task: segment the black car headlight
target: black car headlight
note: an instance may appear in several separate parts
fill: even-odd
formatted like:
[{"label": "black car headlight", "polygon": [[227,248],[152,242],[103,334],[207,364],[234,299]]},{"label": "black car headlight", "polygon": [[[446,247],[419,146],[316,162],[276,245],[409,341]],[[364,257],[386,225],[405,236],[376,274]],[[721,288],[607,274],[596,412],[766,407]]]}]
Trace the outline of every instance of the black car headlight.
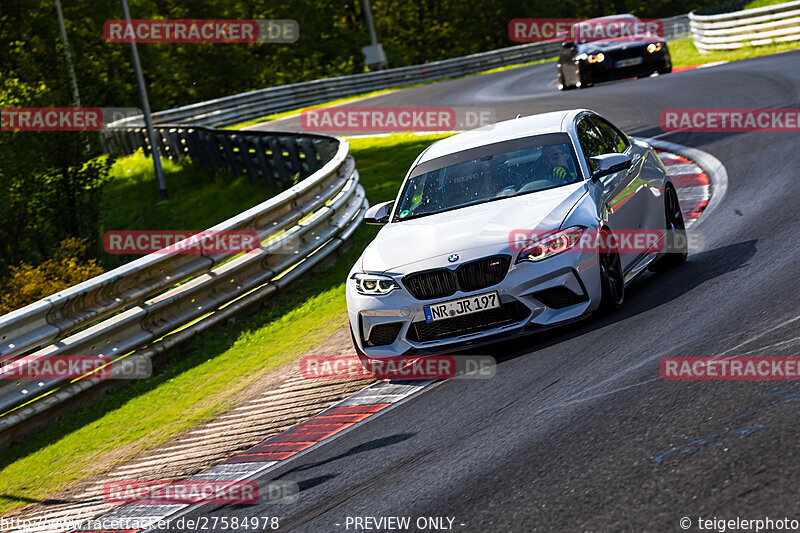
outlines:
[{"label": "black car headlight", "polygon": [[646,49],[648,53],[654,53],[659,51],[663,49],[663,44],[659,42],[660,43],[652,43],[647,45]]},{"label": "black car headlight", "polygon": [[376,274],[358,273],[351,277],[354,281],[357,293],[364,295],[379,296],[388,294],[394,290],[400,288],[398,284],[390,277]]},{"label": "black car headlight", "polygon": [[592,54],[582,53],[575,56],[575,60],[578,61],[586,60],[590,63],[599,63],[604,61],[605,57],[603,53]]}]

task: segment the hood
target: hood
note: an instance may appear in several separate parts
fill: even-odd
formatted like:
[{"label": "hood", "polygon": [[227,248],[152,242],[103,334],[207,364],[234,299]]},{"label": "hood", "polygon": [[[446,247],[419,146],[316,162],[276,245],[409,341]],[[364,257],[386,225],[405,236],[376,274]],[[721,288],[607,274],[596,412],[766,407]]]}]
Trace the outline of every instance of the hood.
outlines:
[{"label": "hood", "polygon": [[[557,229],[575,204],[588,190],[584,182],[538,192],[488,202],[441,213],[389,224],[383,228],[362,255],[363,271],[372,272],[396,271],[417,263],[432,262],[438,266],[447,265],[447,256],[456,253],[464,260],[509,250],[509,235],[513,230],[526,229]],[[486,247],[494,250],[487,253]],[[422,265],[416,265],[420,268],[429,268]]]}]

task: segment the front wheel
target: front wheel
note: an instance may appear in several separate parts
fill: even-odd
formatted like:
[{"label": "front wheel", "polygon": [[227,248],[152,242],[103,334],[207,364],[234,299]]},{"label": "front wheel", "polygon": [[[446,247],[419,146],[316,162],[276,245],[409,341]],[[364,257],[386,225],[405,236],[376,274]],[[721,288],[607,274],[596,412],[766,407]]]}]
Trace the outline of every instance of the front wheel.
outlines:
[{"label": "front wheel", "polygon": [[[607,250],[599,251],[599,263],[601,279],[602,297],[598,311],[602,314],[614,311],[621,308],[624,302],[625,294],[625,282],[618,250]],[[609,238],[610,230],[602,230],[602,242],[606,243],[611,242]]]},{"label": "front wheel", "polygon": [[666,185],[664,204],[665,208],[666,228],[666,232],[664,244],[665,248],[665,254],[650,267],[650,271],[659,272],[674,268],[682,264],[686,261],[688,254],[688,246],[685,226],[677,195],[673,187]]}]

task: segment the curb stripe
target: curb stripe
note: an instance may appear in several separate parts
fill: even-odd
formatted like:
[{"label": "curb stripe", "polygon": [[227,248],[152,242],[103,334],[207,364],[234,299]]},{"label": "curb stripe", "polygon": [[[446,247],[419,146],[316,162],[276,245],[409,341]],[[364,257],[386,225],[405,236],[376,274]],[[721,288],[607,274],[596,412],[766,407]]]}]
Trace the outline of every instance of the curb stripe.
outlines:
[{"label": "curb stripe", "polygon": [[678,175],[672,176],[674,182],[676,186],[680,188],[701,185],[708,185],[709,181],[708,177],[703,173],[696,174],[690,174]]},{"label": "curb stripe", "polygon": [[704,200],[689,210],[688,211],[688,217],[691,218],[699,218],[699,217],[708,205],[708,200]]},{"label": "curb stripe", "polygon": [[687,158],[659,148],[654,148],[658,157],[665,166],[670,177],[675,185],[680,207],[685,219],[687,227],[693,224],[700,216],[707,206],[711,195],[710,180],[703,170],[694,162]]},{"label": "curb stripe", "polygon": [[[306,450],[363,421],[378,412],[422,390],[436,381],[433,380],[407,382],[376,382],[311,418],[252,447],[248,450],[188,478],[194,480],[208,479],[230,481],[243,481],[278,464],[282,461]],[[126,504],[104,515],[99,519],[108,520],[137,519],[144,529],[134,530],[112,530],[104,533],[134,533],[147,530],[160,521],[178,514],[197,504]],[[81,533],[97,533],[98,530],[80,529]],[[90,520],[85,525],[97,524],[96,520]]]},{"label": "curb stripe", "polygon": [[278,435],[271,438],[228,460],[223,464],[230,464],[247,462],[283,460],[368,417],[391,404],[387,403],[355,406],[336,406]]}]

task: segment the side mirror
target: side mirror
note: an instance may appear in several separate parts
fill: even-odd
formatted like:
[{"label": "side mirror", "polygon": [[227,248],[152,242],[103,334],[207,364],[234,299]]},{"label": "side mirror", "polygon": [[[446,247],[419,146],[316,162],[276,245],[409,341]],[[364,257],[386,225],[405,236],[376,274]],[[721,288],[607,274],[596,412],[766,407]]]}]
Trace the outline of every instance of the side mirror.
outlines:
[{"label": "side mirror", "polygon": [[371,206],[366,212],[365,215],[364,222],[368,224],[379,225],[384,225],[388,223],[392,207],[393,207],[394,201],[388,201]]},{"label": "side mirror", "polygon": [[567,41],[563,41],[561,44],[561,47],[566,48],[571,48],[574,46],[572,42]]},{"label": "side mirror", "polygon": [[616,153],[610,153],[592,157],[591,160],[597,163],[597,169],[592,174],[591,178],[594,182],[605,176],[630,168],[633,165],[631,159],[628,155]]}]

